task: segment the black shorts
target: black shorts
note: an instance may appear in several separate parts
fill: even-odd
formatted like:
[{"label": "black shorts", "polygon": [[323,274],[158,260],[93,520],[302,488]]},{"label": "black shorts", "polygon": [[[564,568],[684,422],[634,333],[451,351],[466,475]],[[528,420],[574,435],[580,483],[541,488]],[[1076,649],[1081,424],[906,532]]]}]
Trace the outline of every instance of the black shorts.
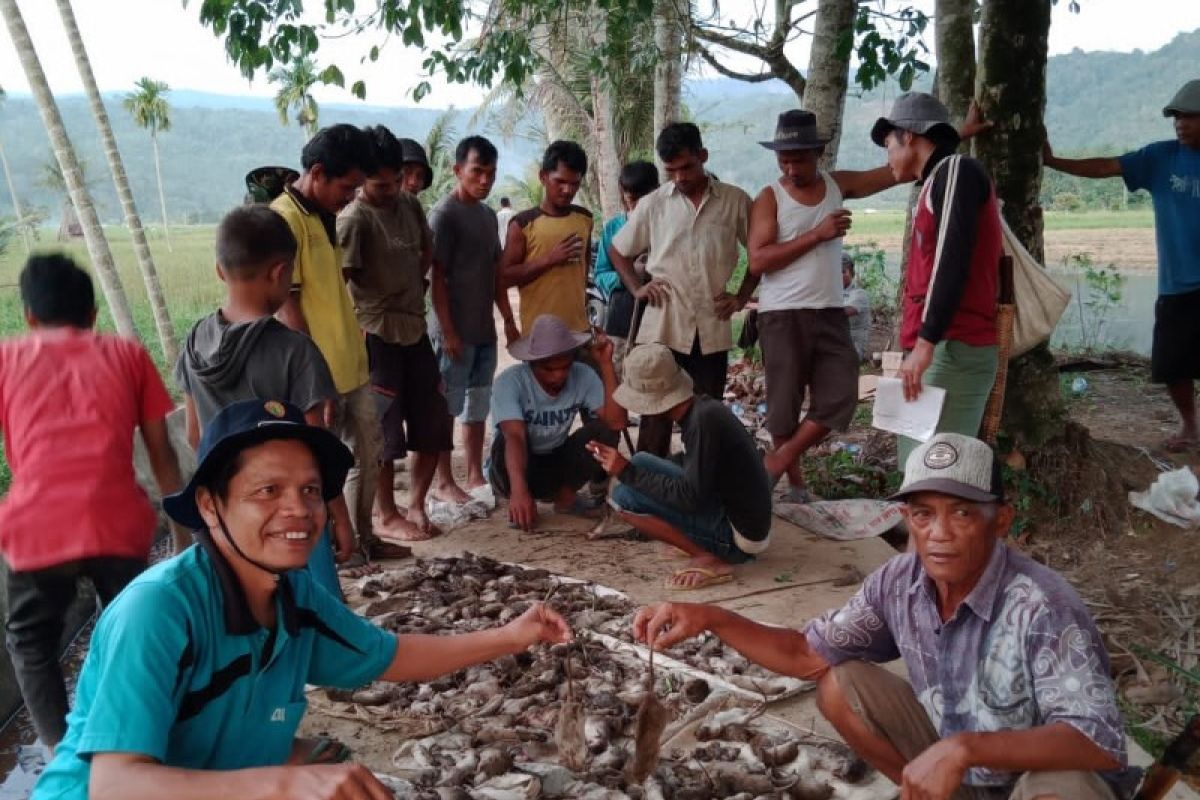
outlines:
[{"label": "black shorts", "polygon": [[1156,302],[1151,362],[1152,382],[1170,384],[1188,380],[1200,379],[1200,290],[1180,294],[1160,295]]},{"label": "black shorts", "polygon": [[613,290],[608,300],[605,324],[605,332],[610,336],[625,338],[629,337],[636,301],[631,293],[622,286],[619,286]]},{"label": "black shorts", "polygon": [[386,462],[404,458],[410,450],[419,453],[438,453],[453,449],[453,423],[441,385],[442,377],[429,337],[425,336],[411,346],[390,343],[369,332],[366,337],[371,387],[379,402],[384,445],[382,457]]}]

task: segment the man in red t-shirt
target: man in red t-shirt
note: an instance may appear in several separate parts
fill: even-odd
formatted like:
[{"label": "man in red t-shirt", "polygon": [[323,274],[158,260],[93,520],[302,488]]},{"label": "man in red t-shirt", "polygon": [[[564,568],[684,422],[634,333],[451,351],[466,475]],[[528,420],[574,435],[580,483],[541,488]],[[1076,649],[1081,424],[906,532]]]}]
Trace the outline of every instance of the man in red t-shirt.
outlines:
[{"label": "man in red t-shirt", "polygon": [[136,480],[133,459],[133,431],[140,429],[159,490],[165,495],[180,489],[179,466],[169,439],[166,417],[174,406],[150,357],[137,341],[92,332],[97,310],[91,278],[63,254],[31,256],[20,275],[19,284],[30,334],[0,342],[0,430],[13,478],[10,490],[0,502],[0,547],[7,569],[7,646],[21,691],[41,741],[53,749],[65,732],[68,701],[57,652],[67,610],[75,598],[78,578],[87,577],[94,583],[102,607],[146,566],[157,522],[157,513]]}]

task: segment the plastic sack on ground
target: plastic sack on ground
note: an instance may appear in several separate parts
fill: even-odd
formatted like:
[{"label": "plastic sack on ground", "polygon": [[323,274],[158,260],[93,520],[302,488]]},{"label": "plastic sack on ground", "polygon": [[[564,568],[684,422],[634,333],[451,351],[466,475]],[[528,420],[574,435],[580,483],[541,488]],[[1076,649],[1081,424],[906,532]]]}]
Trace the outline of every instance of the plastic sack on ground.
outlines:
[{"label": "plastic sack on ground", "polygon": [[1148,490],[1141,492],[1129,492],[1129,499],[1132,505],[1150,513],[1163,520],[1186,529],[1194,529],[1200,526],[1200,504],[1197,500],[1197,495],[1200,490],[1200,481],[1190,467],[1185,467],[1161,474]]}]

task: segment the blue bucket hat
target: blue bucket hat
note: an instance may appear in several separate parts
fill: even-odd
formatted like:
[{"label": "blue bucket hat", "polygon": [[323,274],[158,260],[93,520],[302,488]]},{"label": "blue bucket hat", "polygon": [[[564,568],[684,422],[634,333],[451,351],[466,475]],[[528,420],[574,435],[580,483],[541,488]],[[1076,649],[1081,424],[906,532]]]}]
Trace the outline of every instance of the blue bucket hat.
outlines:
[{"label": "blue bucket hat", "polygon": [[196,490],[207,483],[218,469],[243,450],[271,440],[289,439],[303,442],[312,450],[321,475],[323,497],[327,502],[340,495],[348,472],[353,464],[353,455],[332,432],[307,424],[302,412],[293,405],[273,400],[250,400],[236,403],[222,409],[205,429],[198,448],[198,466],[189,483],[179,492],[164,498],[163,508],[175,522],[191,530],[202,530],[207,528],[196,502]]}]

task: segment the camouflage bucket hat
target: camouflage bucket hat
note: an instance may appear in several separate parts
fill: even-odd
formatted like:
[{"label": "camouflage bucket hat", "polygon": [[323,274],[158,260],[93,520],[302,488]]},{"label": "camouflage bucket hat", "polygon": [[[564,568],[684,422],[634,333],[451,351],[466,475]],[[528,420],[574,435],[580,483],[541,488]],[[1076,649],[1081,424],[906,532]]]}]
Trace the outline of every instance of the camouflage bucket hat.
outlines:
[{"label": "camouflage bucket hat", "polygon": [[245,178],[247,192],[246,203],[269,203],[283,192],[286,186],[299,178],[299,173],[295,169],[279,166],[264,166],[250,171]]}]

